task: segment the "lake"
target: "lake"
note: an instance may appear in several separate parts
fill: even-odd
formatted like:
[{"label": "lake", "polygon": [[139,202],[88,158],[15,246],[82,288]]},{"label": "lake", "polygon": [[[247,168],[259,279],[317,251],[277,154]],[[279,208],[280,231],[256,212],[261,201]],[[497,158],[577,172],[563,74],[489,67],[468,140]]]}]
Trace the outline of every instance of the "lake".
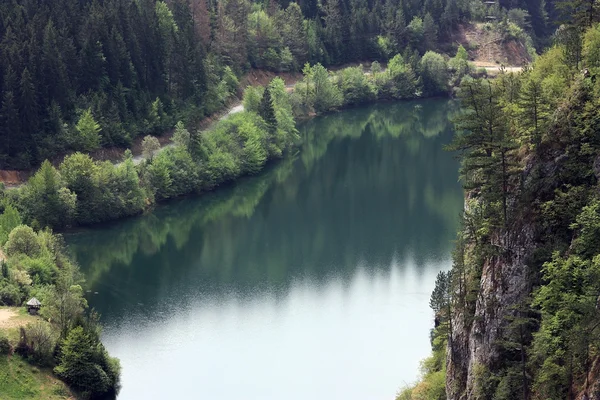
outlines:
[{"label": "lake", "polygon": [[299,125],[302,145],[297,153],[270,165],[264,172],[208,194],[170,202],[143,216],[70,234],[65,238],[88,281],[88,302],[102,315],[103,343],[122,364],[122,389],[118,400],[179,399],[393,400],[398,388],[417,379],[420,361],[430,353],[429,334],[434,318],[428,305],[437,272],[451,268],[451,254],[464,199],[458,179],[458,160],[442,148],[452,139],[452,129],[449,118],[455,106],[447,100],[436,99],[361,107],[312,119]]}]

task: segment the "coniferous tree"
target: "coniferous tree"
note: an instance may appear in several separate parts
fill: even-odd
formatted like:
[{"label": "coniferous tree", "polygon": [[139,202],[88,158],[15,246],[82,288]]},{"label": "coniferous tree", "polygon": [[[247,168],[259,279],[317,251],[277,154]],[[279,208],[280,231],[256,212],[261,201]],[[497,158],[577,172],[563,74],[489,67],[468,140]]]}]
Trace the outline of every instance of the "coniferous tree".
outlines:
[{"label": "coniferous tree", "polygon": [[9,157],[16,155],[19,149],[28,144],[22,142],[18,108],[17,107],[14,95],[12,91],[5,91],[3,97],[0,112],[0,128],[2,131],[2,135],[5,139],[3,141],[4,153]]},{"label": "coniferous tree", "polygon": [[435,48],[437,44],[438,40],[438,30],[432,17],[430,13],[427,13],[423,20],[423,36],[425,43],[425,48],[430,50]]},{"label": "coniferous tree", "polygon": [[261,101],[259,105],[258,113],[268,125],[270,131],[273,132],[277,126],[277,122],[273,105],[273,101],[271,95],[269,86],[266,86]]},{"label": "coniferous tree", "polygon": [[530,76],[526,78],[521,91],[518,103],[520,107],[520,120],[523,125],[525,130],[524,134],[530,137],[531,143],[538,147],[541,142],[541,137],[551,112],[549,103],[545,97],[540,80],[535,77]]},{"label": "coniferous tree", "polygon": [[25,68],[21,76],[20,85],[20,90],[19,109],[21,120],[21,125],[24,133],[29,136],[36,134],[39,125],[38,122],[38,116],[37,93],[30,73],[28,68]]}]

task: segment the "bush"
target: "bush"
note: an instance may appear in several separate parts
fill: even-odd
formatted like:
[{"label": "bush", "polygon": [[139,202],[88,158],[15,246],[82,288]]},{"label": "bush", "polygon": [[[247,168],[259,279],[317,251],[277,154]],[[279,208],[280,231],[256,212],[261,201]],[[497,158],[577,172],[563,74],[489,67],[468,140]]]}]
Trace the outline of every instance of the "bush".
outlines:
[{"label": "bush", "polygon": [[258,87],[249,86],[244,90],[243,102],[244,110],[250,112],[258,112],[260,103],[261,103],[261,99],[263,95],[264,88]]},{"label": "bush", "polygon": [[337,82],[343,96],[343,100],[346,105],[351,105],[365,103],[374,100],[376,97],[376,91],[374,86],[363,72],[362,66],[357,67],[348,67],[339,72],[337,76]]},{"label": "bush", "polygon": [[94,332],[87,332],[81,327],[76,327],[70,331],[62,345],[59,365],[54,370],[57,375],[75,389],[87,393],[92,397],[100,395],[118,392],[120,379],[120,365],[118,359],[110,358]]},{"label": "bush", "polygon": [[17,286],[13,284],[8,282],[8,280],[4,279],[0,281],[0,304],[8,306],[14,306],[21,305],[24,295]]},{"label": "bush", "polygon": [[428,51],[422,58],[420,62],[420,66],[421,70],[423,87],[425,94],[430,95],[436,95],[446,93],[448,90],[448,76],[447,72],[448,68],[447,64],[443,56],[432,51]]},{"label": "bush", "polygon": [[32,324],[28,324],[26,327],[21,329],[21,339],[18,346],[19,353],[26,357],[31,361],[39,365],[48,366],[52,365],[54,361],[53,356],[57,342],[58,336],[49,324],[45,322],[38,321]]},{"label": "bush", "polygon": [[11,346],[8,339],[4,336],[0,336],[0,355],[6,355],[10,353],[11,351]]},{"label": "bush", "polygon": [[[16,227],[22,224],[22,221],[19,212],[10,204],[4,202],[4,211],[0,215],[0,246],[3,246],[6,242],[11,231]],[[2,195],[0,192],[0,199]],[[0,203],[0,207],[3,205]]]},{"label": "bush", "polygon": [[50,226],[54,228],[58,228],[68,226],[75,212],[76,204],[76,195],[70,192],[63,184],[59,172],[46,160],[35,174],[19,192],[19,202],[24,212],[24,220],[41,227]]},{"label": "bush", "polygon": [[24,254],[30,257],[37,257],[41,251],[41,247],[37,235],[30,226],[22,225],[13,229],[9,235],[9,238],[5,245],[5,249],[8,256],[13,256],[19,254]]}]

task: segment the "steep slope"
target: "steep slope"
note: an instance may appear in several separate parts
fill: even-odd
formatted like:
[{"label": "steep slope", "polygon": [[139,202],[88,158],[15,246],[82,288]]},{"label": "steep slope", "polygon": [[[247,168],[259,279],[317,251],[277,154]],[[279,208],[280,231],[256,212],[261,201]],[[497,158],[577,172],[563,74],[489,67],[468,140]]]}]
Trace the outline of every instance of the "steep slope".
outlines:
[{"label": "steep slope", "polygon": [[536,63],[533,69],[519,77],[503,73],[493,82],[466,83],[463,87],[463,107],[466,113],[459,120],[459,128],[466,132],[457,139],[456,149],[464,150],[463,173],[467,196],[463,225],[458,241],[452,275],[452,311],[449,322],[446,390],[448,399],[600,399],[598,380],[600,347],[600,297],[600,157],[600,80],[596,79],[600,66],[593,50],[598,48],[600,26],[584,35],[584,64],[589,70],[581,73],[568,61],[569,45],[554,47]]}]

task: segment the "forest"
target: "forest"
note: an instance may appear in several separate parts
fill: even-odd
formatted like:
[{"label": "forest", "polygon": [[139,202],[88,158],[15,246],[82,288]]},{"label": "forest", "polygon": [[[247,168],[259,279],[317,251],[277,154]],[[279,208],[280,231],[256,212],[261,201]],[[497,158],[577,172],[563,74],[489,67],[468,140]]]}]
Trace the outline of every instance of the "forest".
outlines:
[{"label": "forest", "polygon": [[436,326],[432,333],[433,355],[423,363],[423,380],[397,395],[399,400],[434,399],[597,399],[600,395],[600,379],[597,368],[600,357],[600,312],[598,306],[600,287],[600,199],[598,195],[600,150],[600,78],[600,8],[596,2],[562,4],[569,7],[571,20],[562,24],[553,37],[553,44],[532,65],[519,74],[502,74],[493,80],[467,78],[462,81],[458,94],[463,112],[454,119],[458,133],[449,150],[460,152],[462,161],[461,176],[466,194],[465,209],[455,251],[452,271],[439,273],[430,304],[436,315]]},{"label": "forest", "polygon": [[[598,324],[600,201],[598,194],[600,79],[600,33],[597,1],[503,1],[487,4],[478,0],[321,0],[268,2],[195,0],[8,0],[0,4],[0,169],[38,169],[22,188],[8,190],[0,186],[1,305],[20,305],[33,294],[46,304],[43,317],[53,322],[24,328],[16,347],[0,337],[0,350],[19,353],[33,364],[47,366],[75,389],[92,396],[118,392],[120,367],[101,345],[97,316],[87,311],[81,276],[54,230],[102,222],[139,214],[161,200],[207,191],[263,169],[269,162],[295,151],[298,140],[297,119],[369,102],[457,94],[464,111],[455,119],[459,133],[450,150],[462,153],[462,178],[468,198],[451,272],[440,274],[430,303],[438,321],[432,335],[434,355],[423,363],[423,381],[399,394],[399,399],[556,399],[575,398],[576,392],[598,390],[589,377],[598,361]],[[547,50],[519,74],[502,72],[491,81],[469,64],[467,50],[451,40],[460,25],[475,21],[486,22],[507,37],[519,36],[532,52]],[[252,68],[277,72],[302,71],[303,77],[290,94],[279,77],[264,87],[240,88],[240,79]],[[143,137],[144,161],[137,165],[128,150],[120,163],[95,160],[88,154],[102,147],[129,147],[136,137]],[[219,111],[243,92],[244,112],[228,117],[202,133],[196,122]],[[470,333],[476,343],[485,334],[489,358],[468,366]],[[332,73],[327,67],[368,60],[371,69],[348,67]],[[172,145],[161,151],[156,136],[173,129]],[[486,295],[510,288],[517,292],[512,298]],[[498,327],[490,334],[484,326]]]},{"label": "forest", "polygon": [[406,60],[421,57],[429,50],[454,55],[457,47],[451,40],[452,33],[460,24],[493,19],[496,28],[505,34],[526,37],[532,49],[545,46],[559,14],[551,1],[516,1],[487,4],[478,0],[429,0],[424,2],[408,0],[328,0],[252,2],[248,0],[170,0],[166,2],[151,0],[8,0],[0,4],[0,169],[28,169],[39,165],[46,159],[78,151],[89,152],[103,146],[129,147],[135,137],[159,134],[172,128],[180,120],[188,126],[222,109],[231,97],[239,93],[239,78],[251,68],[275,71],[301,71],[305,64],[329,66],[364,60],[386,62],[398,53]]}]

